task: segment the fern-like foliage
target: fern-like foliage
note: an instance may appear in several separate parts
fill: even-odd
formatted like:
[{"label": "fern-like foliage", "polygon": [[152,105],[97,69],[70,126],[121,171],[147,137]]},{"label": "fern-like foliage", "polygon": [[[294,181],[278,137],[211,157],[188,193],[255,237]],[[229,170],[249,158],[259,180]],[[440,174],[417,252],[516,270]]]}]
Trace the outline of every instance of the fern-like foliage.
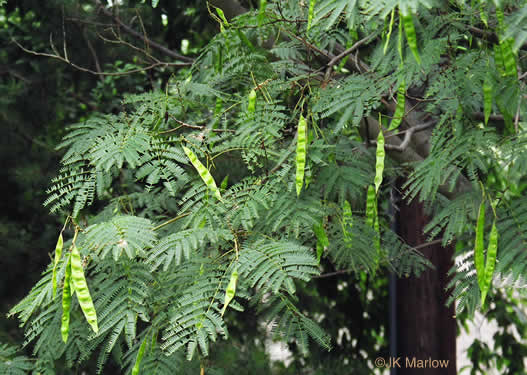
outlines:
[{"label": "fern-like foliage", "polygon": [[282,340],[287,341],[294,340],[300,348],[302,352],[307,353],[309,349],[308,340],[308,336],[317,341],[320,345],[328,349],[331,349],[330,338],[324,332],[316,322],[302,314],[288,296],[283,294],[279,294],[273,298],[261,308],[266,316],[270,319],[273,336]]},{"label": "fern-like foliage", "polygon": [[30,372],[34,368],[34,364],[32,363],[31,359],[23,355],[17,355],[17,348],[6,344],[0,344],[0,371],[5,374],[18,375],[24,375]]},{"label": "fern-like foliage", "polygon": [[[161,348],[171,354],[182,346],[187,348],[187,358],[191,359],[197,347],[204,356],[208,355],[210,341],[215,342],[219,335],[227,337],[228,332],[219,312],[219,307],[222,302],[223,296],[221,292],[222,281],[225,277],[225,273],[215,268],[210,267],[210,264],[202,263],[198,269],[198,264],[192,262],[181,269],[178,280],[180,284],[177,288],[179,296],[175,300],[169,312],[169,320],[163,334],[163,343]],[[226,281],[222,285],[226,287]]]},{"label": "fern-like foliage", "polygon": [[386,89],[386,81],[377,82],[375,78],[362,75],[354,75],[330,88],[327,88],[323,95],[319,98],[314,98],[315,102],[313,108],[313,112],[319,115],[322,119],[334,116],[337,121],[333,128],[334,132],[339,133],[351,120],[351,126],[356,127],[362,118],[369,115],[369,113],[379,105],[380,101],[377,93]]},{"label": "fern-like foliage", "polygon": [[115,260],[125,253],[131,260],[137,256],[146,257],[145,249],[151,248],[156,241],[156,235],[153,230],[152,224],[148,219],[131,216],[115,216],[110,221],[92,225],[86,228],[86,236],[84,241],[85,249],[91,250],[103,259],[110,251]]},{"label": "fern-like foliage", "polygon": [[429,157],[414,169],[406,184],[408,188],[407,195],[411,200],[419,194],[419,200],[435,199],[439,187],[444,184],[453,189],[463,170],[471,181],[477,182],[480,175],[486,174],[487,170],[485,159],[489,149],[496,141],[492,135],[487,132],[473,129],[466,134],[454,134],[445,126],[436,129],[431,142],[432,146]]},{"label": "fern-like foliage", "polygon": [[[229,329],[248,308],[256,307],[255,323],[270,325],[273,337],[296,343],[305,355],[309,350],[309,339],[329,350],[332,342],[298,295],[298,287],[331,266],[340,271],[379,275],[379,266],[402,276],[417,276],[431,264],[389,228],[389,191],[395,178],[405,178],[403,196],[425,202],[430,218],[425,229],[432,241],[440,237],[444,245],[457,241],[462,260],[451,270],[451,302],[457,299],[457,310],[473,312],[481,301],[473,259],[477,207],[486,201],[486,234],[495,219],[499,235],[496,280],[505,285],[522,285],[527,278],[527,234],[525,96],[523,84],[505,69],[526,71],[525,60],[501,43],[499,53],[488,35],[481,39],[472,9],[460,1],[446,13],[438,2],[424,0],[320,1],[309,12],[309,2],[270,0],[262,13],[251,11],[227,22],[215,16],[222,29],[202,48],[191,67],[177,71],[160,91],[126,96],[118,114],[96,114],[70,127],[58,149],[64,153],[57,177],[52,182],[44,205],[68,218],[63,234],[67,240],[61,256],[51,264],[26,298],[12,309],[26,330],[26,345],[32,342],[36,356],[48,365],[60,360],[71,367],[84,361],[96,364],[100,374],[110,357],[128,374],[138,368],[146,374],[172,374],[196,372],[210,352],[229,336]],[[70,246],[73,242],[82,255],[83,270],[97,313],[99,332],[90,331],[77,298],[72,301],[68,342],[61,341],[62,298]],[[526,11],[511,3],[507,8],[521,11],[512,16],[509,34],[498,28],[500,42],[519,27]],[[384,182],[366,204],[368,188],[382,168]],[[386,156],[375,148],[372,131],[383,130]],[[395,112],[402,110],[400,128],[387,130]],[[411,129],[426,119],[433,119],[429,128]],[[58,296],[53,296],[52,271],[56,274]],[[16,358],[10,348],[1,347],[5,358]],[[299,125],[299,118],[307,119],[305,137]],[[497,22],[498,15],[491,12],[490,23]],[[404,81],[404,96],[396,92]],[[23,370],[26,362],[20,358],[18,368]],[[367,125],[379,119],[375,130]]]},{"label": "fern-like foliage", "polygon": [[311,276],[318,274],[317,264],[315,259],[309,250],[294,243],[282,242],[269,242],[257,241],[247,246],[240,254],[240,274],[244,276],[251,287],[255,287],[263,293],[271,289],[275,294],[283,289],[290,294],[295,294],[294,278],[308,281]]}]

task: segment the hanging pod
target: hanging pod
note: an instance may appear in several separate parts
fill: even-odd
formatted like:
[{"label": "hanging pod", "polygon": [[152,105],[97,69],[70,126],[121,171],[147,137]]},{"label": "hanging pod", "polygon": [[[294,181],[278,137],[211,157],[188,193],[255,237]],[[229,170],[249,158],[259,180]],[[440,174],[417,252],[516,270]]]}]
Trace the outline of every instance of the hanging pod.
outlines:
[{"label": "hanging pod", "polygon": [[61,330],[61,335],[62,339],[66,344],[69,333],[70,314],[71,304],[72,292],[70,284],[71,276],[71,255],[67,258],[66,268],[64,282],[62,298],[62,305]]},{"label": "hanging pod", "polygon": [[383,50],[383,54],[385,55],[387,50],[392,32],[393,28],[395,11],[395,8],[393,8],[390,17],[389,27],[387,35],[385,44]]},{"label": "hanging pod", "polygon": [[474,255],[474,261],[477,275],[478,283],[480,290],[483,290],[483,286],[485,281],[485,272],[484,239],[485,213],[485,203],[486,202],[482,201],[479,208],[477,221],[476,226],[476,233]]},{"label": "hanging pod", "polygon": [[267,0],[260,0],[259,10],[258,19],[258,26],[260,26],[262,25],[265,18],[265,13],[267,4]]},{"label": "hanging pod", "polygon": [[296,186],[297,196],[299,196],[303,184],[306,159],[306,155],[307,141],[306,137],[307,125],[306,119],[301,114],[298,125],[297,138],[296,161],[296,180],[295,178]]},{"label": "hanging pod", "polygon": [[[374,186],[369,184],[367,195],[366,208],[366,224],[374,229],[376,235],[374,239],[374,245],[377,252],[378,257],[380,257],[380,231],[378,215],[377,208],[377,198]],[[378,258],[376,261],[375,270],[378,265]]]},{"label": "hanging pod", "polygon": [[257,95],[255,90],[253,89],[252,89],[249,94],[248,99],[248,105],[247,110],[249,114],[250,117],[254,116],[255,111],[256,107],[256,101]]},{"label": "hanging pod", "polygon": [[376,213],[376,194],[373,185],[369,185],[368,188],[367,194],[366,209],[366,221],[367,225],[373,228],[374,226],[375,219]]},{"label": "hanging pod", "polygon": [[230,280],[226,289],[225,294],[224,301],[224,305],[221,311],[221,316],[223,316],[227,308],[227,307],[234,297],[235,295],[236,287],[239,274],[238,273],[237,264],[231,274]]},{"label": "hanging pod", "polygon": [[93,331],[97,334],[98,328],[96,311],[88,288],[83,270],[80,254],[76,246],[74,244],[70,256],[71,276],[74,288],[81,308],[87,321],[90,325]]},{"label": "hanging pod", "polygon": [[214,195],[218,200],[222,200],[222,198],[219,189],[218,189],[214,179],[206,167],[201,163],[197,157],[191,150],[184,146],[182,146],[184,151],[188,158],[191,162],[194,167],[198,172],[200,176],[208,188],[212,191]]},{"label": "hanging pod", "polygon": [[343,220],[342,218],[343,231],[346,238],[351,238],[352,234],[350,230],[353,224],[353,220],[351,207],[350,203],[346,200],[345,199],[343,206]]},{"label": "hanging pod", "polygon": [[348,247],[351,247],[353,238],[352,228],[353,224],[353,219],[351,207],[349,202],[345,199],[343,206],[342,228],[344,240]]},{"label": "hanging pod", "polygon": [[147,334],[143,340],[139,349],[134,366],[132,370],[132,375],[137,375],[139,374],[140,366],[146,347],[148,335]]},{"label": "hanging pod", "polygon": [[481,291],[481,305],[484,306],[485,300],[489,290],[492,283],[496,260],[497,254],[498,237],[498,233],[495,220],[494,221],[491,229],[489,243],[488,247],[484,274],[485,278],[483,287]]},{"label": "hanging pod", "polygon": [[56,275],[57,267],[60,260],[62,256],[63,244],[63,240],[62,231],[61,231],[56,245],[55,252],[54,262],[52,274],[52,294],[53,298],[55,298],[57,286]]},{"label": "hanging pod", "polygon": [[406,85],[404,79],[399,86],[397,92],[397,106],[388,130],[391,131],[397,129],[401,123],[405,113],[405,97]]},{"label": "hanging pod", "polygon": [[489,69],[485,76],[483,85],[484,107],[484,122],[487,126],[492,109],[493,95],[493,90],[492,77]]},{"label": "hanging pod", "polygon": [[416,33],[414,25],[412,13],[408,11],[409,10],[405,7],[400,9],[400,17],[402,21],[404,28],[405,34],[410,48],[418,64],[421,64],[421,61],[418,50]]},{"label": "hanging pod", "polygon": [[313,226],[313,230],[316,236],[317,240],[316,246],[317,252],[317,262],[320,263],[320,260],[323,253],[326,248],[329,247],[329,240],[325,231],[323,224],[323,222],[312,225]]},{"label": "hanging pod", "polygon": [[307,30],[309,31],[310,28],[314,17],[314,10],[316,2],[316,0],[310,0],[309,4],[308,17]]},{"label": "hanging pod", "polygon": [[375,188],[375,193],[377,193],[381,184],[383,179],[383,175],[385,155],[385,151],[384,147],[385,141],[383,133],[380,127],[377,140],[376,159],[376,172],[374,180]]}]

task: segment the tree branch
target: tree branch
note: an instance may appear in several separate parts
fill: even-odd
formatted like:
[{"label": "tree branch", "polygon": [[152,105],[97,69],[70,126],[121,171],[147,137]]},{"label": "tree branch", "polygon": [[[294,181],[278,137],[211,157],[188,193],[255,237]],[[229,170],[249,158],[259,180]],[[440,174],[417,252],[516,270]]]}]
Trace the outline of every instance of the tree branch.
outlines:
[{"label": "tree branch", "polygon": [[402,152],[406,150],[410,143],[413,133],[428,129],[437,123],[433,120],[426,123],[419,125],[414,126],[398,133],[398,135],[403,134],[405,135],[403,141],[398,145],[389,144],[385,144],[385,148],[388,150],[392,150]]},{"label": "tree branch", "polygon": [[325,76],[325,80],[326,82],[329,78],[330,74],[333,67],[338,61],[352,53],[362,45],[367,43],[375,37],[378,33],[378,31],[372,33],[366,37],[362,39],[357,42],[352,46],[346,50],[335,56],[328,62],[326,71]]},{"label": "tree branch", "polygon": [[158,43],[153,41],[144,35],[136,31],[132,28],[123,22],[109,10],[101,4],[99,0],[95,0],[98,7],[106,16],[111,17],[120,28],[132,36],[141,40],[148,45],[153,48],[166,55],[180,60],[186,62],[185,66],[186,65],[190,65],[193,63],[194,59],[180,54]]},{"label": "tree branch", "polygon": [[236,131],[232,129],[208,129],[204,126],[199,125],[195,125],[189,124],[175,118],[174,116],[170,115],[170,119],[171,117],[175,122],[179,124],[179,126],[175,128],[164,131],[159,133],[160,135],[164,135],[173,133],[183,127],[186,128],[202,130],[210,131],[215,132],[230,132],[234,133]]},{"label": "tree branch", "polygon": [[102,81],[104,79],[102,75],[100,75],[103,71],[102,71],[98,57],[96,52],[92,44],[86,34],[86,30],[87,29],[83,28],[82,33],[85,40],[94,60],[95,65],[97,73],[99,73],[99,77]]},{"label": "tree branch", "polygon": [[94,75],[107,76],[121,76],[130,74],[140,72],[146,71],[157,67],[164,66],[188,66],[188,63],[173,63],[157,62],[143,68],[133,69],[123,72],[99,72],[80,66],[61,56],[55,51],[57,51],[54,45],[51,45],[53,50],[57,54],[42,53],[27,49],[14,39],[12,39],[13,44],[14,43],[25,52],[36,56],[40,56],[47,57],[59,60],[73,67],[78,70],[89,73]]}]

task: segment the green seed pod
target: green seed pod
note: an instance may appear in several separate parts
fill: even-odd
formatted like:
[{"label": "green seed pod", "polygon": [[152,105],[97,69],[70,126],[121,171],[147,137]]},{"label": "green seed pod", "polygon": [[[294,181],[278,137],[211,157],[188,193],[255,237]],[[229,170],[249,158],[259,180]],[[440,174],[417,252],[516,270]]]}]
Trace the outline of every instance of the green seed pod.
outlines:
[{"label": "green seed pod", "polygon": [[52,282],[53,298],[55,298],[57,286],[56,275],[57,267],[60,260],[62,256],[63,244],[63,239],[62,232],[61,232],[58,239],[55,250],[54,264],[53,268],[52,277]]},{"label": "green seed pod", "polygon": [[299,195],[302,188],[303,183],[305,166],[306,160],[307,142],[306,138],[307,124],[305,119],[301,114],[298,125],[297,139],[296,160],[296,186],[297,196]]},{"label": "green seed pod", "polygon": [[201,163],[197,157],[191,150],[184,146],[182,146],[185,153],[191,162],[194,167],[198,172],[200,176],[206,185],[213,193],[218,200],[222,200],[220,192],[212,176],[206,167]]},{"label": "green seed pod", "polygon": [[230,280],[225,292],[224,305],[221,311],[221,316],[223,316],[225,312],[227,307],[234,297],[235,295],[236,287],[239,274],[238,273],[237,266],[235,266],[234,269],[231,274]]},{"label": "green seed pod", "polygon": [[70,287],[71,271],[71,254],[67,260],[65,276],[63,289],[62,302],[62,308],[63,308],[61,320],[61,333],[62,339],[66,344],[69,333],[70,313],[72,292]]},{"label": "green seed pod", "polygon": [[87,321],[90,325],[96,334],[98,331],[97,317],[93,302],[87,285],[79,252],[76,246],[74,244],[71,254],[71,275],[76,294],[81,308]]},{"label": "green seed pod", "polygon": [[385,141],[382,130],[380,128],[377,140],[376,159],[376,174],[374,179],[375,189],[375,193],[377,193],[381,184],[383,179],[383,175],[385,155],[385,151],[384,147]]}]

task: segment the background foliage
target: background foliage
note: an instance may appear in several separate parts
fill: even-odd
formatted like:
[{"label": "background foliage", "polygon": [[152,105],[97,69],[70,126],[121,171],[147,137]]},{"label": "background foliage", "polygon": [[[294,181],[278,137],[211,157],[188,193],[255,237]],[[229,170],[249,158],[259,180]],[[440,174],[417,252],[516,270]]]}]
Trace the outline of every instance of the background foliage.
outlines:
[{"label": "background foliage", "polygon": [[[516,2],[377,1],[248,2],[238,18],[224,5],[226,20],[213,7],[191,1],[127,2],[111,7],[88,1],[63,2],[7,1],[0,11],[1,52],[2,118],[5,130],[1,152],[7,166],[2,220],[4,276],[18,283],[3,283],[4,306],[24,324],[25,340],[10,321],[2,321],[1,366],[45,373],[133,371],[135,364],[145,373],[198,371],[255,373],[342,372],[371,373],[372,359],[386,354],[386,274],[392,270],[401,276],[419,273],[428,263],[390,230],[389,199],[397,176],[408,175],[406,197],[426,201],[432,220],[427,229],[431,240],[454,241],[463,260],[452,270],[460,322],[480,307],[480,291],[472,258],[479,203],[485,201],[484,249],[494,221],[499,234],[498,257],[486,315],[504,328],[495,337],[496,349],[476,342],[471,349],[472,373],[496,366],[515,374],[522,373],[525,348],[512,331],[524,332],[523,297],[527,219],[525,199],[525,31],[522,23],[527,7]],[[76,239],[98,319],[99,333],[91,331],[74,297],[67,344],[61,342],[63,280],[75,227],[81,230]],[[264,346],[268,334],[287,342],[293,354],[289,367],[270,362]],[[52,247],[67,216],[75,218],[64,230],[65,247],[57,266],[58,295],[52,296]],[[239,275],[235,296],[221,317],[225,293],[235,267]],[[367,190],[380,170],[385,178],[367,211]],[[386,136],[386,161],[376,149],[380,120]],[[299,148],[299,116],[307,118],[306,144]],[[23,342],[32,359],[20,355],[13,346]],[[188,147],[202,164],[201,168],[181,148]],[[305,149],[304,177],[297,173]],[[394,120],[404,116],[400,129],[394,130]],[[222,200],[216,199],[211,180],[215,182]],[[29,295],[14,307],[31,285],[35,285]],[[42,202],[56,214],[50,217]]]}]

